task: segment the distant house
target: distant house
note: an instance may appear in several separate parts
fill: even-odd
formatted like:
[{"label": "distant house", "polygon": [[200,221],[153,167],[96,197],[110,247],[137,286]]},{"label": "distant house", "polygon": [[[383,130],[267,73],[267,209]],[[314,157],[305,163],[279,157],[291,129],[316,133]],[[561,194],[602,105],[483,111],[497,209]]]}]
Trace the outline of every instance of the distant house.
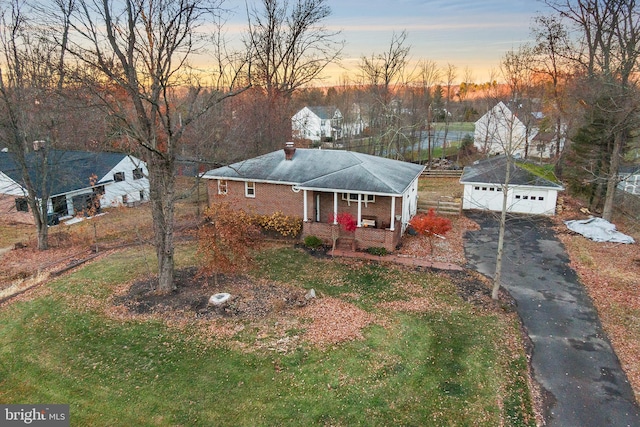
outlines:
[{"label": "distant house", "polygon": [[356,219],[358,227],[353,237],[360,248],[383,247],[390,251],[396,248],[410,219],[417,212],[417,199],[418,179],[424,167],[419,165],[349,151],[316,149],[296,149],[291,142],[283,149],[224,167],[208,171],[203,177],[211,180],[208,186],[210,200],[214,200],[215,196],[223,196],[239,209],[256,214],[271,214],[278,211],[287,215],[303,219],[302,237],[313,235],[329,242],[335,228],[331,219],[342,213],[349,213]]},{"label": "distant house", "polygon": [[460,182],[464,187],[462,206],[463,210],[470,210],[474,209],[494,211],[502,211],[504,189],[508,187],[507,200],[507,212],[542,215],[554,215],[555,213],[558,192],[564,190],[561,185],[541,177],[512,162],[508,186],[504,186],[508,162],[506,156],[498,156],[479,161],[472,165],[465,167]]},{"label": "distant house", "polygon": [[342,124],[342,137],[346,139],[351,139],[358,136],[362,135],[366,126],[365,122],[362,118],[361,109],[360,105],[354,102],[347,111]]},{"label": "distant house", "polygon": [[311,106],[307,106],[296,113],[292,118],[292,134],[295,139],[306,139],[314,142],[333,141],[342,138],[343,115],[337,107]]},{"label": "distant house", "polygon": [[539,132],[537,125],[531,125],[539,120],[541,113],[533,113],[531,120],[522,121],[504,102],[500,102],[475,122],[474,143],[479,152],[491,156],[505,154],[508,150],[515,158],[523,158],[527,155],[532,156],[549,158],[555,156],[555,146],[548,134],[540,135],[540,138],[536,139]]},{"label": "distant house", "polygon": [[[47,181],[49,188],[48,212],[51,216],[66,217],[76,215],[87,210],[98,199],[100,208],[131,204],[149,199],[149,185],[146,164],[135,157],[120,153],[48,150],[46,168],[40,158],[42,151],[28,153],[27,162],[32,182],[39,182],[43,173],[48,173]],[[15,221],[33,223],[33,218],[26,200],[27,192],[20,169],[13,154],[8,152],[0,152],[0,218],[8,218]]]},{"label": "distant house", "polygon": [[564,147],[564,137],[560,137],[560,142],[558,147],[557,136],[555,132],[538,131],[532,139],[529,145],[528,156],[530,158],[535,158],[546,159],[555,157],[558,153],[558,148],[561,153]]},{"label": "distant house", "polygon": [[619,170],[619,181],[618,188],[629,193],[636,195],[640,195],[640,165],[632,165],[630,166],[621,166]]}]

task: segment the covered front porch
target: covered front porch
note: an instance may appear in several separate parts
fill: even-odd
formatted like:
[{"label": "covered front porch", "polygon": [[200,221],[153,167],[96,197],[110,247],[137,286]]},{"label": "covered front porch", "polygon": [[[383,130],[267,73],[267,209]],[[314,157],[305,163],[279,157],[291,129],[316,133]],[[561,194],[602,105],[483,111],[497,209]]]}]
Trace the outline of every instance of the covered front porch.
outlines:
[{"label": "covered front porch", "polygon": [[[339,232],[339,239],[352,241],[356,249],[364,249],[372,247],[382,247],[390,252],[394,251],[400,242],[402,233],[400,227],[394,230],[388,229],[381,229],[369,227],[358,227],[354,233]],[[329,246],[332,242],[333,234],[338,226],[331,223],[304,222],[302,232],[303,238],[311,235],[319,237]]]},{"label": "covered front porch", "polygon": [[[357,248],[364,249],[371,247],[383,247],[389,251],[393,251],[399,243],[403,230],[403,216],[402,197],[367,193],[347,193],[338,191],[328,192],[303,189],[303,223],[302,238],[312,235],[320,238],[328,244],[332,243],[334,235],[338,232],[341,240],[352,240]],[[338,214],[349,213],[356,221],[357,227],[355,231],[350,233],[340,229],[337,219]]]}]

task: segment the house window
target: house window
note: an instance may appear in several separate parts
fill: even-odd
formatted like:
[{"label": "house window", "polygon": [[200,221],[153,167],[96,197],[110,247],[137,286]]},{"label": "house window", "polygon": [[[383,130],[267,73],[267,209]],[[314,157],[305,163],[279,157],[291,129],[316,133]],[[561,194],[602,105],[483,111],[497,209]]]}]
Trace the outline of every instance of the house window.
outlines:
[{"label": "house window", "polygon": [[141,201],[145,200],[145,194],[143,190],[142,189],[139,193],[139,196],[141,197],[139,197]]},{"label": "house window", "polygon": [[137,168],[133,170],[133,179],[135,180],[142,179],[144,176],[143,172],[141,168]]},{"label": "house window", "polygon": [[487,191],[487,187],[482,187],[482,191]]},{"label": "house window", "polygon": [[515,198],[515,199],[519,199],[517,200],[521,199],[521,196],[520,195],[516,195]]},{"label": "house window", "polygon": [[255,182],[254,182],[249,181],[245,182],[245,196],[251,198],[255,198]]},{"label": "house window", "polygon": [[539,201],[543,201],[544,199],[544,197],[543,196],[539,196],[538,199]]},{"label": "house window", "polygon": [[[356,202],[358,201],[358,197],[359,195],[356,193],[342,193],[342,200],[349,201],[349,202],[353,201]],[[366,203],[371,203],[375,202],[375,195],[368,194],[364,195],[365,194],[361,195],[360,195],[360,199]]]},{"label": "house window", "polygon": [[226,195],[228,190],[227,181],[225,180],[218,180],[218,194],[221,195]]},{"label": "house window", "polygon": [[480,188],[479,186],[475,186],[474,189],[475,190],[477,191],[481,189]]},{"label": "house window", "polygon": [[16,198],[15,200],[16,206],[16,210],[19,212],[28,212],[28,203],[26,198]]},{"label": "house window", "polygon": [[495,188],[494,187],[490,187],[489,191],[490,190],[491,191],[495,191]]},{"label": "house window", "polygon": [[115,174],[114,172],[113,178],[114,182],[120,182],[125,181],[125,176],[124,172],[116,172]]}]

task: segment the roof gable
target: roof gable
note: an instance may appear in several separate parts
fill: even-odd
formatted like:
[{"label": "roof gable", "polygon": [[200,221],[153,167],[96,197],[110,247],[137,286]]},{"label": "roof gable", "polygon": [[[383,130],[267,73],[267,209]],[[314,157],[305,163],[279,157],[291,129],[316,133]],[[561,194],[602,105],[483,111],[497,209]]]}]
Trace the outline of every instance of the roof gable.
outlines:
[{"label": "roof gable", "polygon": [[337,108],[333,106],[308,106],[307,108],[321,119],[326,120],[333,119],[337,112]]},{"label": "roof gable", "polygon": [[219,179],[231,179],[249,181],[260,181],[295,185],[303,189],[344,191],[394,195],[401,195],[421,173],[425,166],[354,152],[337,150],[299,149],[295,151],[292,160],[285,160],[284,152],[280,150],[210,171],[204,174],[204,178]]},{"label": "roof gable", "polygon": [[511,110],[504,102],[500,101],[492,108],[475,122],[476,126],[482,125],[487,126],[525,126],[522,122]]},{"label": "roof gable", "polygon": [[553,182],[539,176],[530,171],[519,166],[514,162],[507,162],[507,156],[495,156],[465,167],[460,182],[464,184],[480,183],[487,184],[504,184],[507,169],[507,165],[511,165],[509,185],[528,186],[543,187],[560,190],[564,189],[561,185]]}]

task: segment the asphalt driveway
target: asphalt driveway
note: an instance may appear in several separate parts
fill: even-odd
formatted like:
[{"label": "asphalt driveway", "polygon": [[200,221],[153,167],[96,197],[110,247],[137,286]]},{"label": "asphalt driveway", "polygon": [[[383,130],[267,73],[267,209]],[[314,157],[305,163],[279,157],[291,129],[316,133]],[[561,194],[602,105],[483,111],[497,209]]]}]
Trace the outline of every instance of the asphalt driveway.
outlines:
[{"label": "asphalt driveway", "polygon": [[[591,300],[576,274],[569,266],[569,259],[563,246],[554,235],[549,218],[510,217],[507,223],[502,273],[503,285],[516,300],[518,312],[533,344],[532,363],[534,377],[543,389],[544,401],[544,416],[548,426],[569,427],[640,426],[640,409],[634,398],[632,390],[608,339],[603,330]],[[467,214],[481,226],[481,230],[469,232],[465,235],[465,253],[470,267],[492,278],[495,270],[499,221],[494,215],[481,213]]]}]

